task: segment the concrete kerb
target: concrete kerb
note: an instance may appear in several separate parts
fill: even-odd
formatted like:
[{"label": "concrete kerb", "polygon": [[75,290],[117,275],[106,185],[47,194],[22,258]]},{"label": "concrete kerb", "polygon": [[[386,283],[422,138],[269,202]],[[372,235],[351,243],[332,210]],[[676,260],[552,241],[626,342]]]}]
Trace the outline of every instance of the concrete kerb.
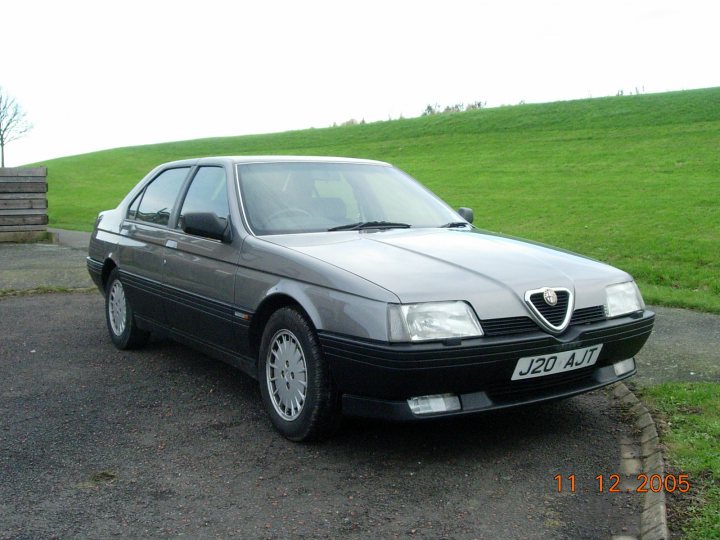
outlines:
[{"label": "concrete kerb", "polygon": [[[657,475],[664,479],[664,461],[654,420],[645,406],[623,382],[616,384],[612,390],[614,397],[632,417],[632,422],[639,435],[641,468],[643,473],[650,477]],[[663,490],[656,492],[649,490],[644,494],[643,509],[641,516],[640,533],[640,540],[666,540],[670,537],[667,525],[665,494]],[[635,459],[631,454],[620,455],[623,461]],[[631,468],[629,463],[622,468]]]}]

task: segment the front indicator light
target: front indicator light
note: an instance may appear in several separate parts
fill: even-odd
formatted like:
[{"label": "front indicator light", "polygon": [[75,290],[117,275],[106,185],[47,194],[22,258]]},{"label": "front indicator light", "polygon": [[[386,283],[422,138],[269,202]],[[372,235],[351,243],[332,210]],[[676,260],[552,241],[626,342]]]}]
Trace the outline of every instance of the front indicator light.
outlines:
[{"label": "front indicator light", "polygon": [[629,372],[635,369],[635,363],[633,357],[613,364],[614,371],[616,376],[620,376]]},{"label": "front indicator light", "polygon": [[454,394],[442,394],[438,395],[431,395],[409,398],[407,402],[413,414],[418,415],[456,411],[461,409],[460,401],[458,396]]}]

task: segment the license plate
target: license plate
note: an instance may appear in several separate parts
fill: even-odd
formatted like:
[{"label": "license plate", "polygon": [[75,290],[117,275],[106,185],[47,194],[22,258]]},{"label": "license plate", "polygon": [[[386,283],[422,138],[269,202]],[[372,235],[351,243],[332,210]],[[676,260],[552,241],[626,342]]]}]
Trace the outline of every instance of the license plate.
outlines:
[{"label": "license plate", "polygon": [[590,366],[595,364],[602,348],[602,344],[598,344],[590,347],[548,354],[543,356],[525,357],[519,359],[513,374],[511,380],[525,379],[561,373]]}]

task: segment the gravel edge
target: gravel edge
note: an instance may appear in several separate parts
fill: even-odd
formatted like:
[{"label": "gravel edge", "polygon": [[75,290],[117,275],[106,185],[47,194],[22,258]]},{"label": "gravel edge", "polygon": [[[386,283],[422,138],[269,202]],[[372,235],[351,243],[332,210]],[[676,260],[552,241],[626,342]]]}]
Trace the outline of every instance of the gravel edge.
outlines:
[{"label": "gravel edge", "polygon": [[[632,423],[636,431],[641,451],[642,472],[649,477],[656,474],[664,478],[664,461],[655,422],[647,408],[624,383],[620,382],[613,386],[613,396],[630,414]],[[640,540],[669,540],[669,531],[667,525],[666,503],[664,491],[655,492],[648,490],[644,497],[640,529]],[[622,460],[632,459],[622,455]]]}]

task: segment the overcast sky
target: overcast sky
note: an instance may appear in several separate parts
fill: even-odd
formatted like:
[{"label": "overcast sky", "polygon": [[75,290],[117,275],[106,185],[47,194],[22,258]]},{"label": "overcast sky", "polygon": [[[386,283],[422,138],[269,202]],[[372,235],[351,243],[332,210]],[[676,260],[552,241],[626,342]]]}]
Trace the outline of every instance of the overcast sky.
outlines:
[{"label": "overcast sky", "polygon": [[33,132],[6,147],[6,166],[114,147],[216,136],[226,136],[328,126],[353,118],[371,121],[418,116],[427,104],[484,101],[489,106],[615,95],[619,90],[653,92],[720,86],[719,3],[711,0],[591,1],[356,1],[124,0],[120,2],[65,0],[61,1],[5,0],[1,9],[0,85],[20,102],[34,126]]}]

